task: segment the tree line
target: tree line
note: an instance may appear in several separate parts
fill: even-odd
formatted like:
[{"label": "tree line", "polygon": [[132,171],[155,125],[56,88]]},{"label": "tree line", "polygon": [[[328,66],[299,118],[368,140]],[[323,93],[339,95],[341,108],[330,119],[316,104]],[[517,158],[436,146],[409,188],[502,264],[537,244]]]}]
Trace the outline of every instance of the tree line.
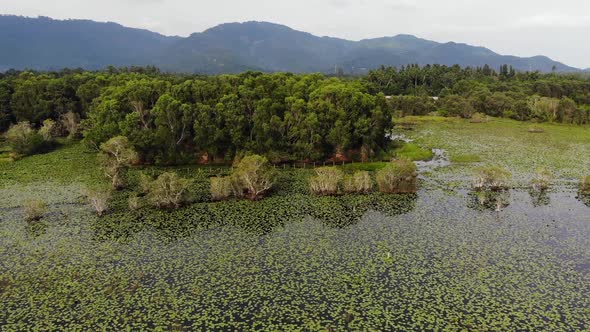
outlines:
[{"label": "tree line", "polygon": [[0,75],[0,131],[6,131],[10,126],[20,122],[28,122],[31,128],[40,128],[45,120],[50,119],[59,124],[52,131],[74,137],[81,137],[88,146],[97,149],[112,137],[126,136],[144,163],[175,164],[189,162],[228,162],[245,153],[262,154],[273,162],[300,160],[325,160],[331,158],[371,158],[384,152],[389,147],[386,135],[393,126],[393,117],[433,114],[469,118],[478,113],[513,119],[585,124],[590,121],[590,79],[575,75],[543,74],[536,72],[518,72],[505,65],[497,71],[487,66],[479,68],[411,65],[399,68],[380,68],[363,77],[330,77],[320,74],[304,74],[247,72],[237,75],[202,76],[161,73],[157,68],[110,68],[104,71],[65,70],[57,72],[10,71]]},{"label": "tree line", "polygon": [[368,91],[373,94],[382,93],[392,98],[390,104],[396,116],[417,115],[424,115],[435,112],[439,115],[471,118],[476,112],[496,117],[504,117],[524,121],[529,121],[586,124],[590,122],[590,80],[587,76],[575,74],[544,74],[537,72],[518,72],[508,66],[503,66],[497,71],[487,66],[475,68],[454,66],[450,67],[436,65],[423,67],[412,65],[398,69],[391,67],[371,71],[363,80],[367,83]]}]

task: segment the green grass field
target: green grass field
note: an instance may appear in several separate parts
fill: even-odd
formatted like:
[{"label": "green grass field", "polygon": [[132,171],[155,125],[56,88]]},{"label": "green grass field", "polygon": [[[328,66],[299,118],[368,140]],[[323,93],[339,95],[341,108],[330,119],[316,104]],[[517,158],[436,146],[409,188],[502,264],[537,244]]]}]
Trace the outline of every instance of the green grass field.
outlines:
[{"label": "green grass field", "polygon": [[[414,142],[426,148],[437,148],[446,150],[450,156],[451,161],[458,164],[443,172],[468,173],[476,164],[499,165],[513,172],[516,178],[528,178],[538,167],[543,167],[553,170],[559,178],[576,180],[590,172],[590,127],[554,124],[535,124],[504,119],[492,119],[484,123],[471,123],[467,120],[431,117],[417,118],[411,117],[407,121],[417,122],[416,129],[402,132],[416,141]],[[532,133],[528,131],[532,127],[538,127],[544,129],[543,133]]]}]

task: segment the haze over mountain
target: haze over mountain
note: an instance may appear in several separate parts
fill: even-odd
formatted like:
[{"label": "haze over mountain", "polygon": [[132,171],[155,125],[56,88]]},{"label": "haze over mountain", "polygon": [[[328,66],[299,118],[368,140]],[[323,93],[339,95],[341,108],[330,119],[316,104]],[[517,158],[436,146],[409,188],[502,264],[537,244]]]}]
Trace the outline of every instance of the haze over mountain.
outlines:
[{"label": "haze over mountain", "polygon": [[399,66],[417,63],[421,65],[434,64],[469,66],[482,66],[487,64],[496,69],[503,64],[511,65],[518,70],[529,70],[570,72],[580,70],[542,56],[526,58],[500,55],[486,48],[452,42],[440,43],[406,35],[352,41],[328,37],[319,37],[281,25],[263,22],[229,23],[217,26],[200,33],[195,33],[186,38],[166,36],[150,31],[125,27],[115,23],[103,23],[86,20],[54,20],[46,17],[30,18],[15,16],[0,16],[0,44],[3,50],[0,54],[0,70],[29,68],[42,70],[68,68],[100,69],[109,66],[154,65],[169,71],[212,74],[238,72],[250,69],[267,71],[316,72],[333,72],[338,69],[348,73],[361,74],[370,69],[382,66]]}]

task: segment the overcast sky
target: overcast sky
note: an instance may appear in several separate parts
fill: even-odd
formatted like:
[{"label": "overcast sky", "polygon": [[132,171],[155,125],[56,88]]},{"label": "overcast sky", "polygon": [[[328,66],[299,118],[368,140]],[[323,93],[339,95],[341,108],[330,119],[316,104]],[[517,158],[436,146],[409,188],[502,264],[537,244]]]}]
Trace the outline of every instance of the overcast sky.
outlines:
[{"label": "overcast sky", "polygon": [[590,1],[586,0],[427,0],[194,0],[0,0],[0,13],[33,16],[39,15],[62,19],[71,18],[81,18],[121,23],[126,26],[144,28],[164,34],[186,36],[193,32],[199,32],[221,23],[255,20],[278,23],[318,35],[325,35],[355,40],[400,34],[410,34],[441,42],[454,41],[487,47],[499,53],[522,56],[545,55],[572,66],[590,68]]}]

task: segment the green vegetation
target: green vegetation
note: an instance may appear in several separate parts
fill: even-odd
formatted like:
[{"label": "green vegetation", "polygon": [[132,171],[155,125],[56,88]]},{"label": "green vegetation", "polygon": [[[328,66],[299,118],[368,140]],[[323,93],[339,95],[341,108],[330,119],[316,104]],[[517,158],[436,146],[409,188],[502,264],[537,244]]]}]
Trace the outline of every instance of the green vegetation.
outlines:
[{"label": "green vegetation", "polygon": [[83,193],[86,197],[90,205],[99,217],[101,217],[108,211],[109,205],[109,201],[111,198],[111,192],[107,190],[91,190],[87,189]]},{"label": "green vegetation", "polygon": [[552,184],[555,178],[554,173],[549,170],[545,168],[540,168],[535,171],[535,176],[531,182],[532,186],[534,190],[547,190]]},{"label": "green vegetation", "polygon": [[417,191],[417,170],[415,164],[411,161],[403,159],[393,161],[376,173],[376,180],[379,191],[383,193],[413,193]]},{"label": "green vegetation", "polygon": [[[17,207],[27,198],[46,194],[57,214],[47,214],[34,226],[23,225],[19,209],[0,209],[0,257],[11,269],[0,269],[0,298],[6,310],[0,313],[0,322],[9,329],[123,329],[131,324],[120,317],[135,317],[133,325],[139,329],[159,329],[213,330],[217,329],[322,330],[331,327],[338,330],[411,330],[484,328],[490,330],[522,329],[585,330],[587,313],[579,301],[589,290],[584,265],[588,239],[586,206],[568,201],[568,193],[552,195],[548,208],[561,216],[533,214],[527,192],[505,191],[476,208],[461,195],[422,189],[418,195],[396,195],[373,193],[366,195],[316,196],[310,194],[309,179],[314,176],[312,169],[290,169],[276,171],[271,195],[260,201],[238,200],[211,202],[211,178],[232,176],[233,171],[226,167],[192,166],[175,167],[131,166],[127,171],[127,189],[111,193],[109,212],[99,218],[89,211],[72,186],[108,187],[94,153],[88,153],[78,144],[65,142],[55,151],[0,165],[1,207]],[[129,201],[137,198],[143,203],[152,179],[171,171],[188,180],[189,203],[165,212],[149,205],[129,210]],[[466,147],[462,155],[476,149],[483,160],[492,154],[481,147],[487,137],[503,138],[509,131],[494,121],[476,125],[485,134],[492,125],[496,136],[484,135],[465,144],[464,127],[448,131],[457,140],[444,143]],[[369,168],[373,171],[389,167],[387,163],[356,163],[336,167],[350,175],[356,169]],[[516,209],[510,215],[486,213],[510,203]],[[559,254],[546,241],[553,238],[561,247]],[[415,134],[423,133],[429,122],[417,124]],[[555,235],[568,230],[567,242]],[[552,145],[553,138],[533,144]],[[436,123],[444,128],[455,120]],[[425,185],[430,188],[432,180],[427,176]],[[559,306],[559,317],[550,306]],[[23,321],[22,316],[41,317]],[[454,172],[453,168],[432,174]],[[560,259],[561,253],[572,259]],[[501,124],[510,128],[513,122]]]},{"label": "green vegetation", "polygon": [[7,143],[10,147],[15,159],[24,156],[34,154],[42,149],[44,142],[43,136],[33,129],[28,122],[21,122],[12,126],[11,126],[5,135]]},{"label": "green vegetation", "polygon": [[344,175],[342,171],[336,167],[321,167],[315,169],[315,175],[309,179],[309,184],[311,192],[317,195],[334,195],[338,194],[340,185],[343,179]]},{"label": "green vegetation", "polygon": [[458,154],[460,155],[455,155],[450,157],[451,162],[456,163],[474,163],[481,162],[481,158],[477,155],[471,154]]},{"label": "green vegetation", "polygon": [[211,190],[210,188],[212,200],[216,201],[220,201],[225,200],[231,197],[234,192],[232,184],[232,179],[228,176],[223,177],[213,177],[210,179],[211,183]]},{"label": "green vegetation", "polygon": [[106,142],[101,144],[99,159],[106,176],[110,179],[112,188],[118,190],[124,188],[125,184],[123,176],[124,176],[124,172],[132,163],[138,159],[138,156],[126,137],[120,136],[112,138]]},{"label": "green vegetation", "polygon": [[488,167],[481,167],[476,169],[473,178],[472,184],[474,189],[480,191],[490,190],[493,191],[499,191],[509,189],[511,184],[511,180],[512,176],[510,172],[506,170],[496,166],[490,166]]},{"label": "green vegetation", "polygon": [[424,149],[419,146],[415,144],[409,143],[404,143],[401,148],[395,150],[395,154],[398,159],[406,159],[414,161],[427,160],[432,159],[433,155],[431,150]]},{"label": "green vegetation", "polygon": [[30,200],[24,203],[24,209],[25,219],[28,221],[39,221],[46,213],[48,209],[47,205],[44,201],[38,200]]},{"label": "green vegetation", "polygon": [[149,203],[158,208],[163,209],[178,209],[186,200],[187,193],[189,186],[189,180],[179,177],[175,172],[164,172],[155,179],[147,184],[147,195],[146,197]]},{"label": "green vegetation", "polygon": [[590,175],[589,175],[585,177],[580,181],[580,189],[583,194],[590,194]]},{"label": "green vegetation", "polygon": [[[373,90],[380,77],[345,80],[314,75],[244,73],[236,76],[202,77],[132,73],[9,74],[1,79],[15,85],[12,117],[23,136],[6,135],[6,145],[18,137],[25,147],[33,135],[56,142],[56,150],[0,164],[0,303],[0,324],[10,330],[102,330],[106,329],[173,330],[491,330],[583,330],[587,328],[585,296],[590,290],[587,270],[588,250],[587,195],[590,179],[581,180],[579,200],[574,199],[572,180],[588,174],[590,163],[588,126],[537,122],[543,132],[529,133],[530,123],[491,116],[580,123],[585,82],[571,78],[538,77],[560,87],[561,79],[572,85],[567,95],[529,96],[532,76],[508,72],[498,75],[478,73],[440,89],[441,101],[419,94],[438,90],[433,84],[406,86],[418,96],[389,99]],[[44,91],[50,82],[56,95],[33,95],[42,101],[25,109],[30,84]],[[445,115],[396,119],[394,129],[392,115],[413,114],[413,103],[427,103],[418,111]],[[398,147],[386,137],[393,131],[414,140]],[[526,116],[525,105],[509,103],[523,96],[511,90],[519,89],[534,115]],[[305,161],[306,168],[275,166],[295,160]],[[378,91],[401,89],[399,77]],[[456,68],[442,73],[461,76],[468,73]],[[379,162],[394,153],[400,160]],[[74,139],[83,127],[83,144]],[[23,207],[27,218],[36,223],[22,223]],[[326,162],[335,166],[309,169]],[[473,190],[468,190],[473,173]]]},{"label": "green vegetation", "polygon": [[275,174],[276,176],[274,169],[270,166],[268,161],[265,157],[257,155],[251,155],[243,158],[237,162],[231,176],[232,176],[232,180],[237,186],[239,193],[245,195],[248,199],[255,200],[262,198],[267,192],[271,190],[274,182]]},{"label": "green vegetation", "polygon": [[352,193],[367,194],[371,192],[373,185],[373,181],[368,171],[357,171],[350,175],[346,175],[343,180],[343,191],[346,193]]},{"label": "green vegetation", "polygon": [[[576,180],[585,175],[590,167],[590,156],[587,152],[587,143],[590,139],[590,132],[589,127],[557,124],[549,124],[541,123],[535,125],[543,128],[544,133],[528,133],[529,123],[505,119],[491,118],[487,123],[474,124],[462,119],[446,119],[446,121],[433,121],[426,119],[417,126],[415,130],[403,132],[418,145],[432,149],[436,148],[446,150],[453,162],[457,162],[456,156],[468,155],[477,156],[478,163],[493,165],[497,165],[513,173],[515,180],[519,181],[521,186],[528,186],[535,169],[542,167],[553,170],[557,178]],[[449,173],[453,173],[465,178],[470,177],[475,165],[467,163],[440,170],[440,175],[444,176]]]}]

